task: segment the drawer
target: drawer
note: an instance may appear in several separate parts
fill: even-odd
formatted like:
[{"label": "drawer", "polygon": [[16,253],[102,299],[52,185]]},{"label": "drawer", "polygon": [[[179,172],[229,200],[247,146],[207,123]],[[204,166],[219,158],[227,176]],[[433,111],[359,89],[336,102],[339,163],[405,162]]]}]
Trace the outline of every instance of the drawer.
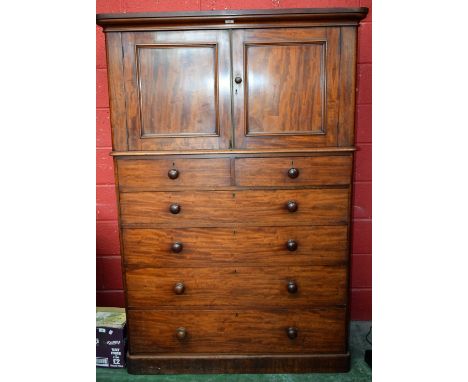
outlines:
[{"label": "drawer", "polygon": [[139,191],[189,189],[199,188],[222,187],[231,185],[231,181],[230,158],[200,159],[176,159],[119,159],[117,162],[118,167],[119,187],[122,192]]},{"label": "drawer", "polygon": [[236,185],[241,186],[263,186],[267,187],[284,186],[312,186],[335,185],[350,185],[352,169],[352,155],[345,156],[331,156],[297,157],[261,158],[237,158],[235,161],[235,171]]},{"label": "drawer", "polygon": [[[273,311],[251,310],[195,310],[191,311],[159,310],[129,310],[127,314],[130,333],[130,350],[132,354],[141,353],[294,353],[345,353],[346,333],[346,308],[329,308],[327,309],[315,309],[300,311],[296,310],[292,311],[281,310]],[[288,329],[291,337],[297,336],[291,339],[288,335]]]},{"label": "drawer", "polygon": [[161,267],[205,267],[214,264],[222,266],[238,263],[255,266],[284,265],[311,265],[319,263],[329,264],[347,261],[347,240],[348,226],[336,226],[263,227],[247,228],[196,228],[174,229],[146,229],[132,228],[124,229],[122,237],[125,263],[131,265]]},{"label": "drawer", "polygon": [[141,268],[135,269],[127,266],[126,273],[127,299],[128,307],[143,308],[158,308],[163,306],[178,307],[240,306],[249,307],[272,307],[293,308],[311,306],[337,305],[346,303],[346,288],[347,274],[345,266],[275,267],[256,267],[232,266],[215,268]]},{"label": "drawer", "polygon": [[[226,225],[236,226],[240,223],[244,226],[279,226],[344,224],[348,222],[348,203],[349,194],[348,189],[311,189],[309,190],[263,190],[221,191],[141,192],[120,194],[121,220],[123,225],[140,224],[153,225],[169,227],[196,227],[203,226],[210,227]],[[288,201],[295,202],[297,207],[295,212],[288,211],[287,206]],[[171,206],[179,206],[181,211],[175,214],[170,212]]]}]

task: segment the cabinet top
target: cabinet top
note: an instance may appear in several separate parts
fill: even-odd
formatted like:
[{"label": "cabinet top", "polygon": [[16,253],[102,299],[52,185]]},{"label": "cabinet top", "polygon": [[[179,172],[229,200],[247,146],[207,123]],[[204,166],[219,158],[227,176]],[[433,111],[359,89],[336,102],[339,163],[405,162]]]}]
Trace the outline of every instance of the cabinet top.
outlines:
[{"label": "cabinet top", "polygon": [[96,18],[97,24],[104,27],[105,31],[116,31],[135,30],[184,28],[191,29],[205,28],[222,29],[250,28],[270,26],[332,25],[356,25],[368,14],[368,8],[360,7],[358,8],[311,8],[256,10],[234,10],[212,11],[157,13],[132,13],[110,14],[98,14]]}]

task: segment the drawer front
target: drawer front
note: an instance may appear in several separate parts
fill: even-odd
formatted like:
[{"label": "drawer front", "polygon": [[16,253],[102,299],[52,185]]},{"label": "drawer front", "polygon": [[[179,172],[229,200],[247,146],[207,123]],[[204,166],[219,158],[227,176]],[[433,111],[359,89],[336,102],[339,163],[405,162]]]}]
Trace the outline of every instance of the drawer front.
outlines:
[{"label": "drawer front", "polygon": [[305,227],[266,227],[244,228],[197,228],[175,229],[123,229],[124,260],[127,265],[132,265],[162,267],[204,267],[216,264],[223,266],[239,263],[245,265],[259,266],[280,265],[308,265],[320,263],[326,264],[344,262],[347,257],[347,226],[317,226]]},{"label": "drawer front", "polygon": [[[224,225],[235,226],[240,223],[244,226],[285,226],[308,225],[346,224],[348,220],[348,189],[312,189],[310,190],[264,190],[224,191],[163,192],[121,193],[120,198],[122,225],[141,224],[177,227],[220,226]],[[295,212],[289,212],[286,205],[289,201],[296,203],[297,208]],[[170,207],[174,205],[180,206],[180,212],[175,214],[170,212]]]},{"label": "drawer front", "polygon": [[[344,353],[345,347],[346,319],[345,308],[329,308],[312,310],[296,311],[224,310],[199,310],[189,311],[161,310],[157,311],[145,310],[128,310],[128,319],[130,331],[130,350],[132,354],[144,353],[287,353],[313,352],[318,353]],[[292,337],[297,336],[291,339],[288,335],[288,329]]]},{"label": "drawer front", "polygon": [[129,307],[142,308],[158,308],[163,306],[180,307],[242,306],[247,307],[285,307],[293,308],[311,306],[337,305],[346,303],[346,285],[347,275],[345,266],[282,267],[241,267],[197,268],[147,268],[133,269],[129,266],[126,271],[127,300]]},{"label": "drawer front", "polygon": [[177,159],[121,159],[117,160],[119,180],[119,187],[122,192],[137,191],[165,190],[189,189],[205,187],[216,187],[231,186],[230,158],[203,159]]},{"label": "drawer front", "polygon": [[[313,189],[309,190],[268,190],[244,191],[236,193],[237,221],[245,225],[263,225],[284,226],[307,225],[346,224],[348,220],[348,189]],[[297,209],[295,212],[290,212],[287,208],[288,201],[296,203]]]},{"label": "drawer front", "polygon": [[350,184],[352,168],[352,155],[346,156],[332,156],[298,157],[262,158],[237,158],[235,162],[235,169],[236,185],[241,186],[263,186],[267,187],[284,186],[311,186],[334,185],[346,185]]}]

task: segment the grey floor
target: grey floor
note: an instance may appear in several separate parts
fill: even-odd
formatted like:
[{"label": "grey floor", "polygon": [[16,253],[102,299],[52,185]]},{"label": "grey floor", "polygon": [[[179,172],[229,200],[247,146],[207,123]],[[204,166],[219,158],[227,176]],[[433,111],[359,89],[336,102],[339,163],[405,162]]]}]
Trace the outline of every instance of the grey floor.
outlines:
[{"label": "grey floor", "polygon": [[97,381],[122,382],[133,381],[146,382],[150,381],[167,382],[244,382],[327,382],[335,381],[352,382],[364,382],[371,381],[371,370],[364,361],[364,351],[371,348],[365,339],[371,325],[371,321],[352,321],[350,331],[351,369],[349,373],[331,374],[320,373],[304,374],[228,374],[186,375],[173,375],[169,376],[159,375],[131,375],[127,373],[126,369],[113,369],[97,368]]}]

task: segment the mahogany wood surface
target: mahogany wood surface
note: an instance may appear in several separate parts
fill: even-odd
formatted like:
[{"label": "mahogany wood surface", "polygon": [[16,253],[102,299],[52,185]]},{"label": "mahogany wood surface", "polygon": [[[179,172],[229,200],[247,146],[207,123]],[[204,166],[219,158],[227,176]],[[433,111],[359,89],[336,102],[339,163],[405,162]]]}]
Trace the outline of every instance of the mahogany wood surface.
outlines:
[{"label": "mahogany wood surface", "polygon": [[125,105],[127,112],[127,127],[130,150],[224,149],[228,148],[232,132],[231,126],[230,69],[229,33],[225,31],[170,31],[154,33],[153,32],[127,33],[122,35],[123,62],[125,87]]},{"label": "mahogany wood surface", "polygon": [[[144,160],[118,160],[119,176],[119,187],[122,192],[137,190],[141,191],[146,190],[156,190],[160,189],[165,190],[192,189],[210,187],[222,187],[231,185],[231,164],[229,158],[200,159],[187,159],[176,158],[172,159]],[[178,172],[177,178],[171,179],[167,173],[172,169],[176,169]]]},{"label": "mahogany wood surface", "polygon": [[261,354],[227,354],[193,353],[189,354],[179,353],[167,353],[160,355],[149,353],[137,355],[127,354],[127,368],[129,373],[134,374],[202,374],[213,373],[217,374],[236,373],[264,373],[268,374],[275,373],[300,373],[323,372],[347,372],[350,368],[350,356],[349,352],[337,354],[321,354],[300,353],[270,354],[266,352]]},{"label": "mahogany wood surface", "polygon": [[[299,307],[339,305],[346,305],[346,268],[342,266],[298,266],[279,267],[274,266],[264,267],[250,267],[194,268],[185,267],[175,268],[127,268],[126,277],[128,306],[134,308],[189,307],[220,307],[227,308],[231,306],[246,307],[281,307],[294,309]],[[179,294],[173,291],[177,283],[183,283],[185,290]],[[288,292],[288,284],[292,280],[297,286],[297,291],[292,293]]]},{"label": "mahogany wood surface", "polygon": [[[130,341],[130,350],[133,354],[146,353],[239,353],[246,354],[264,353],[267,348],[269,353],[292,353],[313,352],[318,354],[325,353],[341,353],[346,351],[344,346],[345,322],[345,308],[324,308],[305,310],[228,310],[128,310],[130,326],[129,330],[132,335]],[[175,330],[180,327],[186,328],[188,334],[184,340],[178,340]],[[286,332],[288,327],[296,327],[298,331],[297,339],[289,339]]]},{"label": "mahogany wood surface", "polygon": [[[348,156],[319,156],[315,157],[295,157],[273,158],[238,158],[235,162],[236,185],[240,186],[314,186],[337,185],[348,185],[350,181],[350,177],[352,169],[352,157]],[[290,168],[294,168],[298,170],[298,174],[294,179],[287,175]]]},{"label": "mahogany wood surface", "polygon": [[[292,227],[218,228],[124,229],[122,237],[125,256],[124,260],[127,265],[145,267],[185,267],[228,266],[234,264],[241,266],[299,265],[338,264],[346,261],[348,247],[346,226],[310,226],[298,227]],[[297,249],[292,252],[285,247],[289,240],[294,240],[297,244]],[[171,246],[176,242],[182,243],[183,249],[177,253],[172,252]]]},{"label": "mahogany wood surface", "polygon": [[[120,193],[121,221],[123,226],[139,225],[169,227],[238,226],[268,226],[272,225],[279,226],[310,225],[344,224],[348,223],[348,204],[349,194],[347,189],[317,189],[299,190],[242,190],[234,192],[228,191],[197,191]],[[285,205],[290,201],[297,203],[297,212],[289,212]],[[172,204],[180,205],[180,213],[174,214],[169,211]]]},{"label": "mahogany wood surface", "polygon": [[97,20],[106,34],[110,106],[124,283],[129,331],[129,372],[165,374],[188,373],[279,373],[349,370],[349,358],[347,343],[351,196],[354,143],[357,25],[367,12],[366,8],[333,8],[325,9],[264,10],[98,15]]},{"label": "mahogany wood surface", "polygon": [[243,84],[235,85],[233,97],[236,147],[249,148],[336,146],[337,142],[339,57],[340,30],[335,28],[294,29],[237,30],[233,32],[232,46],[233,58],[233,75],[244,76]]}]

